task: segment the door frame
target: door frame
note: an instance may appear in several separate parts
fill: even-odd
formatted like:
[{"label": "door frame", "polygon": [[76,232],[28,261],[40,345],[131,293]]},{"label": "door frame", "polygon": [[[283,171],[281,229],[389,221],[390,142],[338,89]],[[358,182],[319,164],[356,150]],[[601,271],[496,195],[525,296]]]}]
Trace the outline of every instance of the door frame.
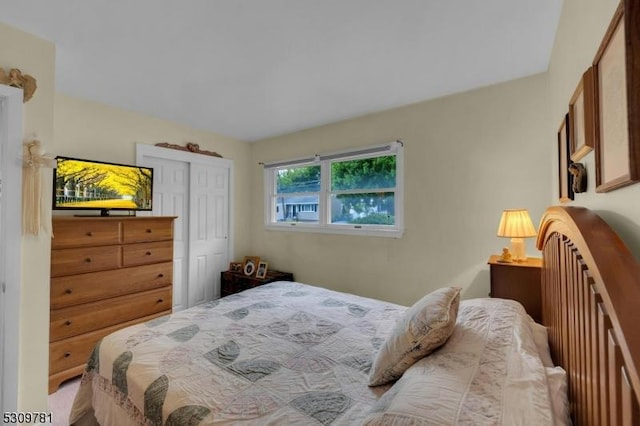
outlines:
[{"label": "door frame", "polygon": [[0,268],[4,273],[4,277],[0,276],[2,315],[1,323],[2,329],[0,376],[1,380],[0,402],[3,413],[17,410],[18,392],[19,348],[20,301],[21,279],[21,260],[22,238],[21,234],[22,204],[22,153],[23,113],[23,91],[9,86],[0,85],[0,98],[4,106],[0,109],[0,143],[2,152],[0,156],[0,169],[2,200],[0,200]]},{"label": "door frame", "polygon": [[145,165],[144,157],[153,157],[165,160],[199,164],[227,168],[229,173],[228,180],[228,204],[228,248],[229,258],[232,259],[234,255],[234,217],[233,213],[234,203],[234,167],[233,160],[209,155],[195,153],[188,151],[184,151],[145,144],[136,144],[136,165]]}]

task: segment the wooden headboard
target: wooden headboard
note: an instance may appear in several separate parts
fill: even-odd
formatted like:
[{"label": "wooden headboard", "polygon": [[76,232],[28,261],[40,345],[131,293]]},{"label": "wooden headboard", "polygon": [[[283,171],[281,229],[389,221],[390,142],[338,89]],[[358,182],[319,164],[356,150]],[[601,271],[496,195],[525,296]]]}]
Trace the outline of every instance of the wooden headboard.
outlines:
[{"label": "wooden headboard", "polygon": [[595,213],[585,208],[575,207],[550,207],[543,216],[536,245],[543,253],[542,287],[543,323],[548,329],[551,352],[555,363],[562,366],[568,373],[570,404],[574,425],[640,425],[640,397],[640,266],[618,235]]}]

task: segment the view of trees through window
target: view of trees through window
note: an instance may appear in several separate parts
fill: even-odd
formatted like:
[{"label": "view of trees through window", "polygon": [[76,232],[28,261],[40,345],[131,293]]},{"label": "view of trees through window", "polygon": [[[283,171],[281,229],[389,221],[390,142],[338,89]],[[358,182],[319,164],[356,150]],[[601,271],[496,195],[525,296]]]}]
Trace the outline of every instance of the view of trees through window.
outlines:
[{"label": "view of trees through window", "polygon": [[[386,225],[393,225],[395,213],[396,155],[384,155],[370,158],[346,160],[342,161],[335,160],[330,162],[330,185],[329,189],[331,202],[330,207],[330,223]],[[321,187],[321,165],[309,165],[276,170],[277,222],[299,221],[318,222],[318,206]]]},{"label": "view of trees through window", "polygon": [[320,165],[317,166],[305,166],[279,170],[277,177],[277,194],[286,193],[309,192],[320,192]]},{"label": "view of trees through window", "polygon": [[277,170],[276,187],[277,196],[276,205],[277,222],[305,222],[318,223],[318,217],[319,194],[321,182],[321,168],[318,164],[311,166],[304,166],[285,169]]},{"label": "view of trees through window", "polygon": [[382,191],[386,189],[394,189],[396,185],[396,155],[387,155],[370,158],[341,161],[335,161],[331,163],[331,223],[394,225],[394,192]]}]

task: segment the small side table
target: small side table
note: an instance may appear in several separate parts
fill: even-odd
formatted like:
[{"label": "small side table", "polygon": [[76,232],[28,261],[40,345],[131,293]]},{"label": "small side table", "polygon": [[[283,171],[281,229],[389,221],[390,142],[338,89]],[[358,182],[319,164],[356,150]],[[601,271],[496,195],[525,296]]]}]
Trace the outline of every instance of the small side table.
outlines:
[{"label": "small side table", "polygon": [[488,261],[490,268],[491,292],[490,297],[509,299],[515,300],[521,303],[524,307],[526,311],[536,322],[540,323],[542,319],[541,284],[541,279],[542,259],[538,258],[528,258],[526,262],[522,262],[504,263],[498,262],[499,255],[492,255]]},{"label": "small side table", "polygon": [[284,272],[272,270],[268,270],[265,278],[257,278],[254,276],[246,276],[241,272],[221,271],[221,297],[236,293],[248,289],[276,281],[293,281],[293,274],[288,272]]}]

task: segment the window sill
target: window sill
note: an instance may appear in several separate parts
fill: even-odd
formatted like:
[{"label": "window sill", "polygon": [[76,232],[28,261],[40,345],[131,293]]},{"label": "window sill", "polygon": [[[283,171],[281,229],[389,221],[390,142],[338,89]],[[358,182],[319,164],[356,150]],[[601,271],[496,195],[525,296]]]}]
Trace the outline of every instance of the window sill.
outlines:
[{"label": "window sill", "polygon": [[329,234],[346,235],[369,236],[377,237],[398,238],[403,237],[404,229],[395,229],[391,230],[387,229],[375,229],[360,227],[356,229],[356,225],[324,226],[312,225],[299,222],[290,222],[292,223],[274,224],[265,225],[265,229],[269,231],[301,232]]}]

